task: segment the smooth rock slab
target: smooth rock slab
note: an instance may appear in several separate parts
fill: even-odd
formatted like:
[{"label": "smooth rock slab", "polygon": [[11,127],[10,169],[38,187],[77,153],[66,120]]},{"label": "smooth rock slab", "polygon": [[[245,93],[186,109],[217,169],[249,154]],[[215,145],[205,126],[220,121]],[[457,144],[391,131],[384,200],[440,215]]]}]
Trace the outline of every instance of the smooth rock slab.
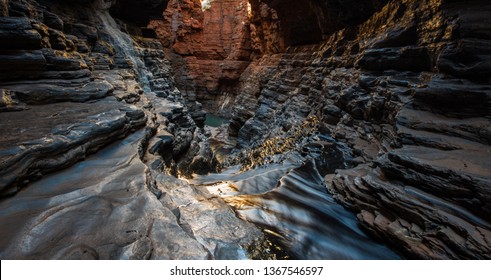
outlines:
[{"label": "smooth rock slab", "polygon": [[23,101],[29,104],[43,104],[68,101],[77,102],[84,102],[95,99],[100,99],[105,97],[113,91],[113,87],[107,81],[97,80],[79,84],[77,83],[58,83],[54,80],[50,82],[35,84],[30,82],[14,84],[1,86],[12,91]]},{"label": "smooth rock slab", "polygon": [[147,168],[138,158],[138,149],[144,131],[140,131],[123,140],[112,145],[68,169],[48,177],[32,185],[15,196],[4,200],[0,204],[0,224],[2,228],[0,232],[0,259],[205,259],[210,257],[208,251],[199,243],[188,235],[177,223],[176,218],[170,210],[162,205],[147,187]]},{"label": "smooth rock slab", "polygon": [[210,194],[205,186],[191,186],[186,182],[167,175],[160,175],[156,177],[157,188],[162,192],[160,199],[163,205],[169,205],[175,215],[178,219],[180,225],[185,229],[187,233],[195,238],[210,252],[215,259],[247,259],[245,247],[264,237],[261,231],[252,224],[238,218],[234,212],[222,199],[215,195]]},{"label": "smooth rock slab", "polygon": [[107,99],[92,103],[65,103],[31,106],[29,111],[1,113],[0,120],[0,196],[14,193],[23,186],[49,172],[55,171],[73,164],[87,155],[114,141],[127,135],[133,130],[145,124],[146,118],[142,111],[133,106],[124,105],[111,99]]}]

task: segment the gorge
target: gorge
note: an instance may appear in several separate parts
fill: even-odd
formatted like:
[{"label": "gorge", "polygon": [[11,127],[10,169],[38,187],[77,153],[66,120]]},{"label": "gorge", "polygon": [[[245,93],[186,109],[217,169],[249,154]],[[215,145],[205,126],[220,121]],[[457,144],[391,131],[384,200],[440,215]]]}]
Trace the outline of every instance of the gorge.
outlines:
[{"label": "gorge", "polygon": [[0,241],[0,259],[491,259],[491,2],[483,0],[303,0],[74,0],[0,0]]}]

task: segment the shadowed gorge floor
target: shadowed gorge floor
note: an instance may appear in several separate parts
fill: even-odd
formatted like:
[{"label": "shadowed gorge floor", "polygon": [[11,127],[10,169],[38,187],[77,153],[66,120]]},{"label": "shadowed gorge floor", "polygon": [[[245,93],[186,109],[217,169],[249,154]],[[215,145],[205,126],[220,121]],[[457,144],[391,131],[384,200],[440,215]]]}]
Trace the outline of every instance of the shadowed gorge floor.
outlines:
[{"label": "shadowed gorge floor", "polygon": [[79,0],[70,2],[53,0],[0,0],[0,228],[0,258],[5,259],[491,259],[491,16],[489,1],[411,0],[374,1],[308,0],[213,0],[204,5],[198,0]]}]

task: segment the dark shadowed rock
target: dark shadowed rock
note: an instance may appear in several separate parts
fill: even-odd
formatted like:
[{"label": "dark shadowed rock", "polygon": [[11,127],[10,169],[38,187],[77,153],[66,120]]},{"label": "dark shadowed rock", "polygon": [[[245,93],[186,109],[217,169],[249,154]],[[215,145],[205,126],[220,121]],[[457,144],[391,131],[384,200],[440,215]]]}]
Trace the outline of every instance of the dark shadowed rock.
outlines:
[{"label": "dark shadowed rock", "polygon": [[472,38],[463,40],[457,43],[447,45],[438,58],[438,68],[443,72],[451,74],[457,77],[470,79],[476,81],[489,81],[491,74],[491,41],[489,40],[476,39]]},{"label": "dark shadowed rock", "polygon": [[40,33],[33,28],[29,19],[28,18],[6,17],[0,17],[0,49],[40,49],[41,47],[42,37]]},{"label": "dark shadowed rock", "polygon": [[462,80],[444,79],[435,76],[425,87],[416,89],[414,93],[415,102],[417,105],[424,106],[429,109],[443,114],[458,117],[470,117],[489,116],[491,113],[491,85],[477,84]]},{"label": "dark shadowed rock", "polygon": [[0,89],[0,112],[19,111],[24,110],[28,109],[27,108],[24,103],[20,102],[17,97],[14,93],[8,90],[2,89]]},{"label": "dark shadowed rock", "polygon": [[384,70],[396,70],[407,71],[405,70],[414,71],[427,71],[431,69],[431,63],[429,54],[426,48],[418,47],[404,47],[402,48],[394,48],[374,49],[366,50],[358,62],[357,65],[363,69],[383,71]]},{"label": "dark shadowed rock", "polygon": [[[203,12],[200,0],[144,1],[124,0],[110,1],[0,0],[0,193],[3,198],[0,207],[0,257],[4,259],[201,259],[246,258],[244,249],[263,236],[257,228],[235,215],[270,229],[295,256],[307,258],[398,258],[392,251],[372,240],[365,232],[380,239],[407,258],[438,259],[491,259],[491,193],[490,48],[491,4],[486,0],[464,1],[406,0],[402,1],[324,0],[217,0]],[[231,118],[228,140],[222,126],[218,132],[203,127],[204,108]],[[177,178],[220,171],[215,151],[224,165],[243,163],[218,175],[200,176],[195,186]],[[238,211],[234,214],[220,196]],[[356,213],[344,210],[334,199]],[[207,136],[215,137],[210,145]]]},{"label": "dark shadowed rock", "polygon": [[33,51],[19,51],[3,51],[0,55],[0,69],[4,79],[13,72],[28,71],[36,71],[40,72],[47,68],[47,64],[46,59],[41,51],[37,50]]},{"label": "dark shadowed rock", "polygon": [[60,17],[53,13],[48,11],[43,11],[43,19],[44,19],[43,23],[47,26],[54,29],[61,31],[63,31],[64,24]]},{"label": "dark shadowed rock", "polygon": [[[139,132],[124,140],[108,147],[96,156],[90,157],[69,170],[58,173],[34,184],[29,189],[2,203],[0,218],[2,224],[6,230],[2,232],[2,259],[208,259],[212,255],[195,239],[186,233],[178,223],[175,215],[167,205],[163,205],[147,187],[146,167],[137,156],[139,143],[144,133]],[[34,237],[35,232],[43,232],[42,236]],[[58,197],[54,202],[53,197]]]}]

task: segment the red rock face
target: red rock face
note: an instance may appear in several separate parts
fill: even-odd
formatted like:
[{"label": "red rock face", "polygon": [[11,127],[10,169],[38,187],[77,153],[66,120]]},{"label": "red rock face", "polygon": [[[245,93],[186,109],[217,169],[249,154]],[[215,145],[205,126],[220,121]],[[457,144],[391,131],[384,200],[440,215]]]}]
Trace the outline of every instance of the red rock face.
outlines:
[{"label": "red rock face", "polygon": [[150,22],[149,27],[155,29],[158,37],[167,49],[174,67],[176,81],[180,88],[192,102],[195,93],[199,101],[203,102],[205,108],[212,109],[216,105],[217,95],[232,91],[241,74],[250,62],[252,50],[250,42],[250,32],[248,14],[248,0],[214,0],[209,8],[202,9],[201,0],[170,0],[164,15],[164,20],[155,20]]},{"label": "red rock face", "polygon": [[[358,23],[372,13],[376,4],[358,0],[342,1],[336,0],[310,1],[301,1],[285,0],[281,1],[259,0],[214,0],[204,9],[200,0],[170,0],[164,13],[164,20],[152,20],[148,27],[154,29],[167,51],[167,55],[173,64],[174,76],[178,86],[190,102],[200,101],[208,111],[215,111],[219,107],[223,107],[220,100],[225,96],[236,96],[240,92],[238,83],[242,74],[253,59],[260,59],[264,55],[283,53],[290,46],[318,43],[340,28]],[[355,6],[357,10],[345,8],[347,6]]]},{"label": "red rock face", "polygon": [[285,44],[284,39],[280,32],[280,22],[278,16],[277,11],[271,8],[264,2],[257,0],[251,0],[251,22],[250,26],[251,30],[252,45],[255,51],[260,54],[277,53],[285,51]]}]

